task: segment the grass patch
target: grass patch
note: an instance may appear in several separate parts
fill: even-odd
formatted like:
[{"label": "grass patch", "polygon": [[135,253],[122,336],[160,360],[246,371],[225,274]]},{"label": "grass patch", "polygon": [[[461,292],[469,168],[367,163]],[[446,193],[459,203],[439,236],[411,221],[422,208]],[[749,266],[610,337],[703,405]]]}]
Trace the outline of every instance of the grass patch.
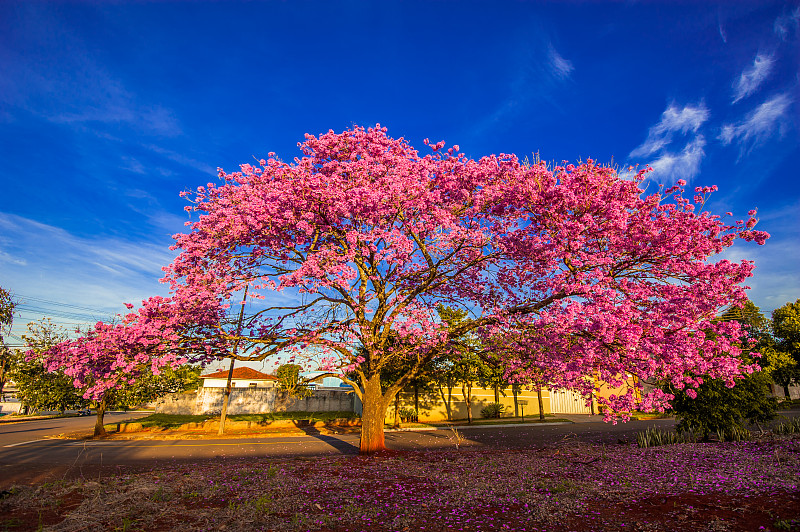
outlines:
[{"label": "grass patch", "polygon": [[[353,412],[275,412],[277,413],[229,415],[227,419],[231,421],[249,421],[263,423],[281,420],[306,420],[327,422],[339,419],[355,419],[359,417]],[[145,417],[121,421],[121,423],[141,423],[143,428],[152,428],[175,429],[186,423],[201,423],[209,419],[213,419],[216,416],[204,415],[186,415],[152,414]],[[116,427],[117,422],[105,425],[108,430]]]},{"label": "grass patch", "polygon": [[331,412],[279,412],[259,414],[240,414],[227,416],[228,419],[236,421],[247,421],[264,423],[272,421],[285,420],[304,420],[328,422],[338,419],[357,419],[359,416],[353,412],[339,411]]},{"label": "grass patch", "polygon": [[524,422],[517,418],[511,419],[502,419],[504,418],[489,420],[475,420],[469,425],[466,420],[458,420],[451,422],[434,422],[414,424],[403,424],[404,427],[417,425],[421,426],[471,426],[494,425],[521,424],[544,424],[560,422],[563,423],[573,423],[569,419],[549,417],[544,420],[538,419],[538,415],[535,419],[530,419],[526,418]]},{"label": "grass patch", "polygon": [[[207,415],[181,415],[159,414],[153,414],[141,418],[122,421],[122,423],[141,423],[144,428],[160,427],[163,428],[176,428],[183,424],[193,422],[200,423],[212,417]],[[116,427],[116,423],[105,425],[108,427]]]}]

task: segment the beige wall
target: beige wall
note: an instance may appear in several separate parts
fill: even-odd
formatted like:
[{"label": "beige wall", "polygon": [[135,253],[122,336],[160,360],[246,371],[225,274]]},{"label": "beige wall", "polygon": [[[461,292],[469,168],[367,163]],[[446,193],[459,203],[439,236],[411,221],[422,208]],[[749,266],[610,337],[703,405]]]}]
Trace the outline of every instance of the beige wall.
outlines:
[{"label": "beige wall", "polygon": [[[419,399],[419,422],[448,420],[448,402],[450,413],[450,420],[456,420],[467,419],[467,406],[460,386],[435,388],[432,392],[424,393],[420,390]],[[481,411],[487,404],[495,402],[494,392],[492,388],[485,388],[473,387],[471,395],[471,407],[473,419],[481,419]],[[529,391],[522,386],[517,395],[518,400],[527,400],[527,405],[519,405],[517,415],[538,416],[539,412],[537,395],[535,391]],[[500,391],[500,403],[506,407],[503,417],[515,417],[514,398],[511,386]],[[399,394],[399,408],[414,408],[414,390],[409,388]],[[542,392],[545,415],[550,413],[550,398],[548,390],[544,389]],[[394,421],[395,413],[395,402],[388,408],[386,421],[390,423]]]}]

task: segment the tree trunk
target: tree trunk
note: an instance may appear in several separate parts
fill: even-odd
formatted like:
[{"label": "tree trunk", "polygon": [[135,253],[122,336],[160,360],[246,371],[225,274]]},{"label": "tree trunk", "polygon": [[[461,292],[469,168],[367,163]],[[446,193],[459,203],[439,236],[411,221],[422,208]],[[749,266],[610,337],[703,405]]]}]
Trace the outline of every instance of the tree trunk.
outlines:
[{"label": "tree trunk", "polygon": [[104,428],[104,416],[107,405],[107,401],[105,398],[101,400],[97,407],[97,415],[95,427],[93,436],[96,437],[101,436],[105,436],[106,432]]},{"label": "tree trunk", "polygon": [[[224,394],[218,435],[223,435],[224,433],[231,387],[235,359],[231,357],[231,362],[227,379],[226,389]],[[249,285],[245,286],[241,307],[240,306],[237,329],[237,338],[234,344],[233,351],[234,355],[238,352],[239,338],[241,334],[245,304],[249,288]]]},{"label": "tree trunk", "polygon": [[539,416],[540,420],[544,420],[545,416],[543,404],[542,390],[541,387],[537,387],[537,396],[539,408]]},{"label": "tree trunk", "polygon": [[517,384],[512,384],[512,391],[514,403],[514,417],[519,417],[519,406],[518,401],[519,385]]},{"label": "tree trunk", "polygon": [[395,395],[395,401],[394,424],[394,428],[396,428],[400,427],[400,417],[399,413],[400,405],[400,395],[399,393]]},{"label": "tree trunk", "polygon": [[362,404],[363,406],[360,445],[360,454],[368,454],[386,450],[384,435],[384,424],[387,407],[391,400],[383,395],[380,382],[380,374],[370,377],[363,392]]},{"label": "tree trunk", "polygon": [[791,396],[789,388],[789,385],[786,385],[782,387],[784,388],[785,400],[791,400]]},{"label": "tree trunk", "polygon": [[494,384],[494,393],[495,403],[499,403],[500,402],[499,393],[499,386],[498,384]]},{"label": "tree trunk", "polygon": [[466,405],[468,424],[472,424],[471,401],[471,390],[472,386],[471,382],[462,384],[462,394],[464,397]]},{"label": "tree trunk", "polygon": [[441,384],[437,384],[438,389],[446,410],[447,420],[452,421],[451,409],[451,405],[450,398],[452,393],[452,389],[448,384],[447,389],[449,393],[445,394],[445,387]]},{"label": "tree trunk", "polygon": [[227,414],[229,399],[231,391],[231,385],[235,359],[231,359],[230,367],[229,369],[226,386],[223,398],[223,402],[221,412],[220,422],[218,431],[218,435],[223,435],[224,433],[225,425]]},{"label": "tree trunk", "polygon": [[415,378],[414,385],[414,403],[415,417],[414,422],[418,422],[419,406],[419,388],[417,380]]}]

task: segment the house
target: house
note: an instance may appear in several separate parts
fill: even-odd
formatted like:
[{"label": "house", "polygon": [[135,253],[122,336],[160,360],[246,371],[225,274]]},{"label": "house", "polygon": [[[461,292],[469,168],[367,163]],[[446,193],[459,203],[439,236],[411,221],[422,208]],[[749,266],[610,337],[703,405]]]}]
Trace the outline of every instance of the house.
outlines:
[{"label": "house", "polygon": [[[279,385],[278,378],[272,375],[263,373],[248,367],[234,368],[231,384],[231,388],[277,388]],[[221,370],[216,372],[200,376],[203,388],[222,388],[226,387],[229,370]]]},{"label": "house", "polygon": [[316,370],[318,371],[311,371],[301,372],[300,375],[302,381],[308,383],[307,385],[313,390],[318,389],[335,389],[352,390],[352,386],[345,383],[333,373],[326,371]]}]

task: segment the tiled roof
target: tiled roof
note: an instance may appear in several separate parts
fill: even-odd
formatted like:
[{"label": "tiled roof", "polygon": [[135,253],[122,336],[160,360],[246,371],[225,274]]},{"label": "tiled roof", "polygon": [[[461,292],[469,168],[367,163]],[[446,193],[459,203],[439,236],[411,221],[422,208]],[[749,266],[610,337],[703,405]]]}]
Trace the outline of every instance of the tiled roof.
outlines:
[{"label": "tiled roof", "polygon": [[[234,368],[233,375],[233,379],[242,380],[278,380],[275,376],[263,373],[248,367],[240,367],[238,368]],[[229,370],[222,370],[209,374],[200,376],[201,379],[220,378],[227,378]]]}]

